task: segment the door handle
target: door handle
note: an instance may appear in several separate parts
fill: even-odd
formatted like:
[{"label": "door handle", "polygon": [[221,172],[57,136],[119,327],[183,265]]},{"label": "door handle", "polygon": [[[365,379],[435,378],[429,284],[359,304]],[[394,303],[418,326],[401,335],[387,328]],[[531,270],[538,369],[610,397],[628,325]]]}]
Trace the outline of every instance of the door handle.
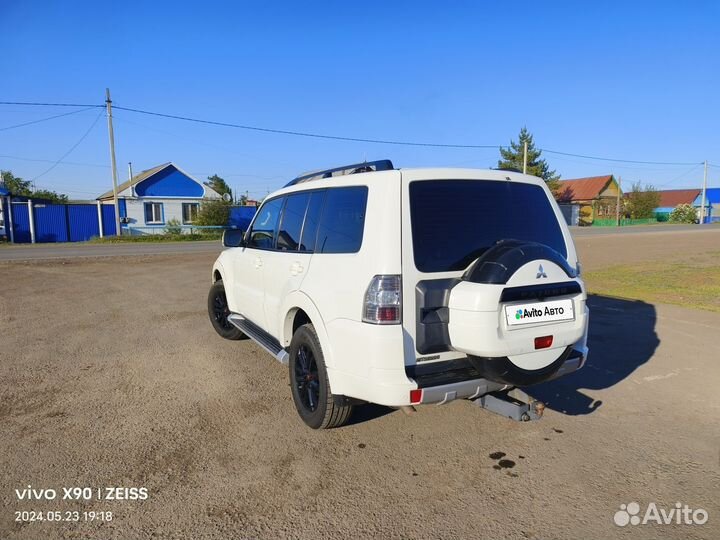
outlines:
[{"label": "door handle", "polygon": [[261,258],[256,258],[254,262],[254,265],[257,270],[263,266],[263,262]]},{"label": "door handle", "polygon": [[304,270],[303,266],[298,262],[296,261],[291,265],[290,270],[291,274],[294,276],[299,274],[303,272]]}]

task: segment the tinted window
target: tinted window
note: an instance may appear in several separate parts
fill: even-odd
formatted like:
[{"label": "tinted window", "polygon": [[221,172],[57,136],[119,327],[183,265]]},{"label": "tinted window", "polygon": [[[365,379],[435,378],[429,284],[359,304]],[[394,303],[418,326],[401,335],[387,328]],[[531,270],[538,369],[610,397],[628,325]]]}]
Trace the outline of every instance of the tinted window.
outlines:
[{"label": "tinted window", "polygon": [[507,181],[461,180],[441,181],[418,181],[410,183],[410,205],[415,265],[421,272],[438,272],[462,270],[501,239],[512,239],[539,242],[547,245],[566,257],[567,251],[560,227],[550,202],[541,186]]},{"label": "tinted window", "polygon": [[332,188],[327,190],[323,212],[318,231],[316,251],[323,253],[351,253],[359,251],[362,242],[368,191],[367,187]]},{"label": "tinted window", "polygon": [[263,249],[273,249],[275,244],[276,231],[280,212],[284,199],[282,197],[269,201],[262,205],[253,223],[249,238],[248,246]]},{"label": "tinted window", "polygon": [[277,241],[277,249],[294,251],[298,250],[301,232],[309,197],[309,193],[299,193],[288,196],[282,214],[282,219]]},{"label": "tinted window", "polygon": [[325,190],[320,191],[314,191],[310,193],[310,200],[307,211],[304,225],[302,233],[302,239],[300,249],[302,251],[314,251],[318,227],[322,211],[325,194]]}]

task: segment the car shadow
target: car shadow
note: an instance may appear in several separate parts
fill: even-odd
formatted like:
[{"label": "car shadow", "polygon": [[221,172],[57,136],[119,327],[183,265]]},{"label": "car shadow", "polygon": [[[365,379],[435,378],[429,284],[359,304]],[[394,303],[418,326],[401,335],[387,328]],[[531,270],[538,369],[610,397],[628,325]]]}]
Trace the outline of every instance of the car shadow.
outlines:
[{"label": "car shadow", "polygon": [[637,368],[650,360],[660,342],[655,331],[657,315],[654,305],[639,301],[595,295],[588,295],[588,305],[590,312],[589,337],[588,341],[589,353],[587,362],[581,370],[558,379],[522,389],[534,398],[544,402],[548,408],[570,415],[583,415],[590,414],[602,406],[602,401],[595,400],[581,390],[600,390],[612,387],[632,374]]},{"label": "car shadow", "polygon": [[373,420],[394,412],[397,410],[395,409],[377,404],[367,403],[355,407],[346,425],[349,426],[359,424]]}]

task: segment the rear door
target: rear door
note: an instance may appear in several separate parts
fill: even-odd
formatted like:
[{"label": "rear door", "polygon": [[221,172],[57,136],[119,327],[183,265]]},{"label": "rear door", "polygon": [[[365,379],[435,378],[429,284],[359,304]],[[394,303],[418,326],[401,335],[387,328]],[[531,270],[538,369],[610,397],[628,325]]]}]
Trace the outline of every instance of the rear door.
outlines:
[{"label": "rear door", "polygon": [[[560,212],[549,200],[543,186],[512,181],[501,171],[430,170],[402,172],[403,200],[402,254],[403,258],[403,324],[406,335],[405,358],[406,365],[465,357],[463,353],[448,351],[448,347],[422,347],[423,343],[432,343],[449,319],[449,311],[435,308],[448,300],[443,291],[449,292],[468,266],[499,240],[510,239],[533,241],[549,245],[564,255],[575,257],[567,229],[559,226]],[[429,306],[423,304],[429,296],[434,299]],[[425,297],[419,294],[418,289],[425,291]],[[496,305],[499,320],[500,306]]]}]

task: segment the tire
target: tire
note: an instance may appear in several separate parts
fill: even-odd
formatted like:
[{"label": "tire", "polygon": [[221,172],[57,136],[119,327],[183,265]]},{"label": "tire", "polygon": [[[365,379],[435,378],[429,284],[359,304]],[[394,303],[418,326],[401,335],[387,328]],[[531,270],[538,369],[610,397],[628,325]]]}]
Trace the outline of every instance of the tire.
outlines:
[{"label": "tire", "polygon": [[291,391],[296,410],[306,425],[314,429],[326,429],[338,427],[344,425],[349,419],[353,409],[352,405],[338,403],[331,392],[322,351],[316,332],[311,324],[307,324],[300,327],[295,333],[289,348],[289,370]]},{"label": "tire", "polygon": [[224,287],[222,280],[218,280],[211,286],[208,297],[208,312],[211,324],[215,330],[221,337],[231,340],[240,340],[246,336],[227,319],[230,313]]}]

